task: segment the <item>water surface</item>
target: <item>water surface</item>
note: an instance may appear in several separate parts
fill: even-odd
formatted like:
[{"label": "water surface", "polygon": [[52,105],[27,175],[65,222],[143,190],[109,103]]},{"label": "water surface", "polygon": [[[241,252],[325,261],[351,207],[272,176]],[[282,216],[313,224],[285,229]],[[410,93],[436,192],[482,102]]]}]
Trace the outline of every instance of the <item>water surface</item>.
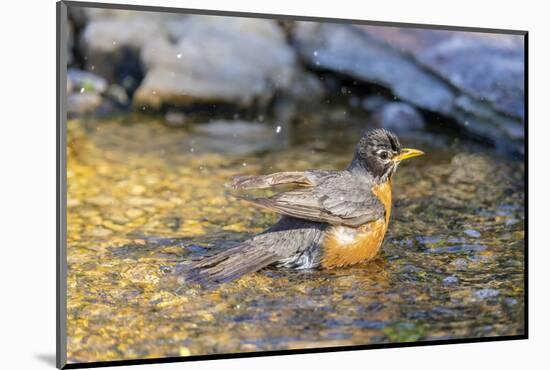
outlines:
[{"label": "water surface", "polygon": [[296,127],[265,123],[254,128],[243,125],[228,129],[226,124],[171,129],[152,116],[130,116],[123,119],[95,120],[73,120],[68,122],[68,361],[80,362],[349,345],[523,334],[524,330],[524,187],[523,162],[497,154],[484,146],[444,136],[426,133],[401,136],[402,145],[425,150],[426,156],[402,163],[394,179],[394,205],[390,227],[379,257],[365,265],[330,271],[294,271],[267,269],[209,290],[181,283],[176,272],[179,266],[216,250],[227,248],[274,223],[278,216],[232,198],[228,184],[233,175],[319,168],[345,168],[363,127],[348,122],[323,124],[321,119],[306,119]]}]

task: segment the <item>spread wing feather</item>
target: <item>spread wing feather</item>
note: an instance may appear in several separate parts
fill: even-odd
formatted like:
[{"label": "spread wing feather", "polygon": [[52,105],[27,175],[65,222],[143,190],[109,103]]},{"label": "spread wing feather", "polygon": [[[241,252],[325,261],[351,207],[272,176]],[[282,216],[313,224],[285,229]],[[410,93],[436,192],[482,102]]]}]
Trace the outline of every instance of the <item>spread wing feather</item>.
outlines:
[{"label": "spread wing feather", "polygon": [[371,191],[372,183],[366,179],[353,176],[349,172],[344,171],[337,173],[332,173],[317,177],[315,186],[281,193],[268,198],[240,198],[257,205],[275,211],[281,214],[313,221],[357,227],[364,224],[384,217],[384,206]]},{"label": "spread wing feather", "polygon": [[271,187],[276,185],[292,183],[304,186],[314,186],[318,184],[320,179],[324,178],[335,172],[333,171],[312,170],[314,171],[299,171],[279,172],[267,175],[263,175],[257,176],[251,175],[237,176],[233,178],[232,188],[237,189],[251,189],[256,188],[258,189]]}]

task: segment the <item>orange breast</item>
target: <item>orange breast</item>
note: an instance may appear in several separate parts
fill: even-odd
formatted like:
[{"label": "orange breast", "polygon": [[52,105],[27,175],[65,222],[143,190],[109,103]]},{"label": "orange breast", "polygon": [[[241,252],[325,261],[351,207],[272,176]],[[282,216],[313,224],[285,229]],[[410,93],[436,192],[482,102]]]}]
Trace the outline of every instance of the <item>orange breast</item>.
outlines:
[{"label": "orange breast", "polygon": [[372,191],[378,198],[384,206],[385,210],[385,214],[386,228],[389,223],[390,216],[392,203],[392,196],[391,179],[383,184],[373,187]]},{"label": "orange breast", "polygon": [[380,200],[384,206],[385,210],[385,218],[365,224],[357,229],[340,225],[336,226],[332,226],[327,230],[322,243],[323,247],[322,267],[327,268],[332,268],[356,264],[369,260],[375,257],[379,250],[388,227],[392,201],[391,194],[391,182],[389,181],[381,185],[375,187],[372,191]]}]

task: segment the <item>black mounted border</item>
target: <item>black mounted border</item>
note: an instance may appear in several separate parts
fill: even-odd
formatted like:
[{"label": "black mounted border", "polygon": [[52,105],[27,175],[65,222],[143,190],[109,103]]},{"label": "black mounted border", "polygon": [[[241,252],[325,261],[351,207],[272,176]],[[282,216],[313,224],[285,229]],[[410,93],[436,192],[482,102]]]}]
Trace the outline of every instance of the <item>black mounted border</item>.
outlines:
[{"label": "black mounted border", "polygon": [[[95,2],[59,1],[56,5],[57,28],[56,73],[57,80],[56,93],[56,128],[57,132],[56,149],[56,174],[57,178],[56,191],[56,225],[57,231],[56,270],[56,366],[60,369],[91,368],[131,365],[182,362],[272,356],[365,350],[370,349],[395,348],[437,345],[491,342],[528,339],[528,199],[528,158],[529,154],[528,137],[528,31],[424,24],[329,18],[292,15],[239,12],[212,10],[102,3]],[[91,362],[87,363],[67,363],[67,309],[67,287],[66,200],[66,83],[67,61],[66,48],[68,19],[67,14],[68,7],[80,7],[170,13],[240,17],[285,20],[357,24],[409,28],[517,35],[524,37],[524,58],[525,77],[524,96],[525,118],[524,122],[525,142],[524,160],[525,170],[524,186],[525,225],[524,254],[525,258],[524,273],[524,317],[525,329],[522,335],[453,339],[399,343],[374,344],[316,348],[203,355],[180,357]]]}]

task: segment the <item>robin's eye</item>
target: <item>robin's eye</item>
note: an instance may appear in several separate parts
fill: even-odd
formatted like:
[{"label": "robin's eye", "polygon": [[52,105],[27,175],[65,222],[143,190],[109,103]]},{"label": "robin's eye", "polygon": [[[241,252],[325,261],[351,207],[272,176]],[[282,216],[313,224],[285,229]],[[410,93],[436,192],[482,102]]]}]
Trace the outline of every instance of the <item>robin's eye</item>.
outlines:
[{"label": "robin's eye", "polygon": [[383,151],[379,153],[380,158],[383,160],[387,160],[389,157],[389,153],[387,151]]}]

